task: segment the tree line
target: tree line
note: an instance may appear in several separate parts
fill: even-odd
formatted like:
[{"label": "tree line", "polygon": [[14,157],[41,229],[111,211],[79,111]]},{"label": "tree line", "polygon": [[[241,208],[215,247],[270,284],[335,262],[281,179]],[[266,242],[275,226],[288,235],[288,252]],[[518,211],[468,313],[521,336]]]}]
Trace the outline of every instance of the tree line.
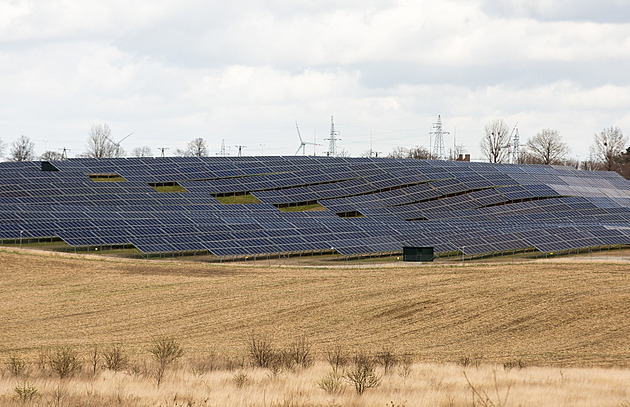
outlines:
[{"label": "tree line", "polygon": [[[576,158],[569,156],[570,148],[556,129],[542,129],[535,135],[526,140],[524,144],[518,146],[519,153],[513,162],[523,164],[563,165],[588,170],[596,170],[615,171],[630,180],[630,146],[628,146],[628,137],[623,135],[621,128],[612,126],[594,134],[589,156],[581,161]],[[486,125],[480,145],[481,154],[489,163],[509,163],[514,147],[512,133],[503,119],[496,119]],[[424,147],[417,146],[412,148],[397,147],[387,156],[395,158],[431,159],[431,153]],[[463,151],[463,145],[450,149],[448,160],[456,160]]]},{"label": "tree line", "polygon": [[[630,149],[627,138],[620,128],[612,126],[594,134],[589,156],[581,161],[569,156],[570,148],[556,129],[542,129],[535,135],[526,140],[525,144],[517,146],[520,152],[517,157],[512,157],[513,162],[524,164],[566,165],[587,170],[597,170],[616,171],[630,180]],[[508,163],[515,146],[511,131],[503,119],[496,119],[487,124],[480,145],[481,153],[490,163]],[[85,152],[78,156],[88,158],[114,158],[128,156],[119,143],[115,143],[111,137],[111,129],[107,123],[92,125],[88,132],[88,138]],[[34,144],[29,138],[22,135],[10,145],[7,158],[11,161],[52,160],[63,159],[62,153],[50,149],[37,158],[34,151]],[[170,155],[203,157],[209,154],[206,141],[202,138],[195,138],[187,143],[184,149],[177,149]],[[396,146],[388,156],[394,158],[431,159],[431,153],[424,147],[417,146],[410,148]],[[153,151],[149,146],[135,147],[131,152],[132,157],[154,157]],[[464,151],[463,144],[450,149],[448,160],[456,160]],[[0,138],[0,159],[7,147]]]}]

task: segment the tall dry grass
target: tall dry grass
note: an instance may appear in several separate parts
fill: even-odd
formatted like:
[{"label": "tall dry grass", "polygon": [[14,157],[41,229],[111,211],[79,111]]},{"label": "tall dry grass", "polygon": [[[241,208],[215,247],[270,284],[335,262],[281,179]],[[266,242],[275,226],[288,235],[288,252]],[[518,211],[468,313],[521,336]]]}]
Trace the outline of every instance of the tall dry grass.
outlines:
[{"label": "tall dry grass", "polygon": [[[118,372],[102,369],[92,375],[89,368],[68,378],[60,379],[32,366],[28,373],[16,377],[5,369],[0,376],[0,406],[64,406],[68,407],[113,406],[143,407],[148,406],[297,407],[320,407],[341,406],[374,407],[450,406],[455,407],[488,406],[522,406],[585,407],[600,406],[621,407],[630,404],[630,369],[595,369],[530,367],[506,370],[500,365],[482,364],[477,367],[463,367],[457,364],[416,363],[410,366],[410,374],[402,375],[394,368],[386,375],[381,367],[376,370],[382,377],[380,385],[359,396],[345,379],[339,392],[330,395],[317,384],[332,370],[328,363],[320,361],[305,369],[285,370],[275,374],[268,369],[249,367],[201,371],[190,360],[181,363],[166,372],[159,388],[151,372],[141,372],[128,369]],[[16,389],[27,387],[35,388],[38,393],[29,400],[20,401]],[[243,384],[237,380],[238,376],[247,378]]]}]

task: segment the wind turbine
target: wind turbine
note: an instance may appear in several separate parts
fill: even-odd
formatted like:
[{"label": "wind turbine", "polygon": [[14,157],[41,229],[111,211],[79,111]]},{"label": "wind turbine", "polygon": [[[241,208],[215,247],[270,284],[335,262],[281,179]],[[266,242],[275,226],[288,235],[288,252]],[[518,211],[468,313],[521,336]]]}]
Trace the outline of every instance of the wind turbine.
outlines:
[{"label": "wind turbine", "polygon": [[133,134],[133,132],[118,141],[118,143],[115,142],[107,136],[105,136],[106,139],[113,144],[116,148],[116,155],[117,157],[120,153],[120,145],[122,142]]},{"label": "wind turbine", "polygon": [[306,155],[306,151],[305,150],[306,145],[312,145],[317,146],[315,145],[320,145],[313,142],[308,142],[303,140],[301,136],[300,131],[296,120],[296,127],[297,131],[300,141],[300,145],[297,150],[295,154],[297,156],[301,148],[302,152],[303,150],[303,155]]}]

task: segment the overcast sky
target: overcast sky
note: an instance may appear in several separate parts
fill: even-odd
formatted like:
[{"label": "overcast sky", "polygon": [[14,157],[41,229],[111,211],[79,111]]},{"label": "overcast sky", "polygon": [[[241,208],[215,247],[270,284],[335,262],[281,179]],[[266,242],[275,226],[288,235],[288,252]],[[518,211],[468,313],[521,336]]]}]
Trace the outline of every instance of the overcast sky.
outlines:
[{"label": "overcast sky", "polygon": [[0,138],[8,146],[22,134],[34,140],[37,152],[69,148],[71,157],[83,153],[91,124],[108,122],[117,141],[132,133],[122,144],[127,151],[146,144],[158,155],[158,147],[168,147],[167,155],[196,137],[206,138],[211,156],[219,152],[223,138],[230,154],[237,155],[236,145],[244,145],[243,155],[294,155],[299,143],[295,126],[296,120],[305,139],[325,144],[317,148],[317,155],[326,152],[331,114],[342,139],[337,146],[358,157],[371,149],[387,154],[396,146],[430,146],[429,132],[439,113],[449,135],[444,140],[448,149],[455,141],[476,159],[482,159],[479,144],[487,122],[502,117],[511,128],[517,123],[522,142],[544,128],[557,129],[572,149],[571,156],[585,159],[594,134],[609,126],[620,126],[627,136],[630,132],[630,0],[342,0],[242,0],[237,2],[190,0],[30,0],[0,0]]}]

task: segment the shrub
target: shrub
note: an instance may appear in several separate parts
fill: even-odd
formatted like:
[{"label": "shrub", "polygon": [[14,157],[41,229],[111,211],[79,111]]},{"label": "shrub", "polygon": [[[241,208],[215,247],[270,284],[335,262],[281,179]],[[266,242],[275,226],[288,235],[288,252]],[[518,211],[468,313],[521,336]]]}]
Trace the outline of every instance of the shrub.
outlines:
[{"label": "shrub", "polygon": [[249,381],[249,378],[247,374],[241,371],[233,375],[232,380],[236,387],[240,389],[241,388]]},{"label": "shrub", "polygon": [[49,365],[52,371],[59,375],[60,379],[70,376],[81,369],[81,365],[79,355],[72,347],[68,346],[58,348],[49,354]]},{"label": "shrub", "polygon": [[460,357],[458,361],[458,364],[464,367],[468,367],[470,366],[478,368],[481,364],[481,358],[477,356],[474,356],[467,355]]},{"label": "shrub", "polygon": [[10,373],[14,376],[19,376],[25,373],[27,368],[27,363],[21,356],[15,355],[10,355],[7,363],[7,367]]},{"label": "shrub", "polygon": [[510,360],[503,363],[504,370],[508,371],[509,370],[514,369],[512,368],[522,369],[526,367],[526,364],[522,359],[518,358],[520,359]]},{"label": "shrub", "polygon": [[159,386],[162,380],[166,368],[173,363],[183,355],[183,350],[176,339],[171,337],[161,336],[155,340],[154,344],[149,350],[150,353],[154,358],[158,365],[156,373],[157,385]]},{"label": "shrub", "polygon": [[38,390],[33,386],[29,384],[24,383],[23,385],[14,387],[14,391],[16,394],[15,398],[19,401],[24,403],[31,401],[34,397],[39,396]]},{"label": "shrub", "polygon": [[382,366],[384,370],[384,374],[388,374],[390,369],[396,365],[397,361],[396,357],[393,352],[389,349],[386,348],[376,353],[375,360],[378,364]]},{"label": "shrub", "polygon": [[248,354],[254,367],[266,368],[270,368],[277,363],[278,357],[277,353],[270,340],[265,337],[259,337],[252,334],[250,337],[248,344]]},{"label": "shrub", "polygon": [[105,367],[110,370],[117,372],[123,370],[127,365],[128,359],[123,350],[121,345],[116,344],[109,349],[103,352],[103,358],[105,363]]},{"label": "shrub", "polygon": [[401,357],[398,364],[398,375],[405,380],[410,376],[412,369],[413,362],[413,358],[409,355],[407,354],[402,357]]},{"label": "shrub", "polygon": [[354,387],[358,395],[362,395],[366,389],[377,387],[381,382],[381,377],[375,373],[374,362],[373,358],[369,357],[367,354],[360,352],[354,356],[354,364],[346,373],[345,377]]},{"label": "shrub", "polygon": [[92,350],[89,355],[89,359],[90,365],[92,369],[92,374],[95,375],[97,370],[100,359],[100,355],[98,350],[98,346],[94,346]]},{"label": "shrub", "polygon": [[344,368],[348,362],[348,358],[344,351],[343,352],[342,346],[338,344],[329,349],[326,353],[327,360],[334,372],[338,373],[340,368]]},{"label": "shrub", "polygon": [[323,390],[328,394],[332,395],[339,394],[343,391],[343,384],[340,376],[337,372],[333,371],[322,378],[318,383],[318,387]]},{"label": "shrub", "polygon": [[301,336],[294,342],[290,346],[288,352],[289,361],[293,364],[297,365],[303,368],[307,368],[311,366],[313,362],[313,359],[311,353],[311,345],[308,340],[306,336]]}]

